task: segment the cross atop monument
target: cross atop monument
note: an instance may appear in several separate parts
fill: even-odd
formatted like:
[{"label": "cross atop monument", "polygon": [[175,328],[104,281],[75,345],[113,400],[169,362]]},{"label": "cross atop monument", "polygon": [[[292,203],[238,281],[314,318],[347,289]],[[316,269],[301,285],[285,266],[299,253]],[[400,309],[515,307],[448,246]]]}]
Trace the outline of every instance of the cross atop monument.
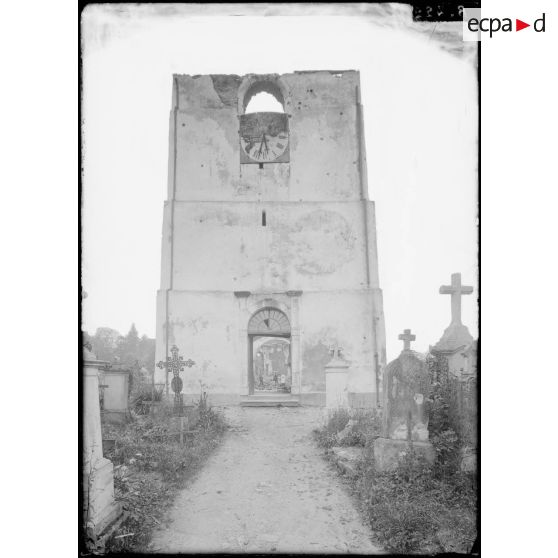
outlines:
[{"label": "cross atop monument", "polygon": [[451,294],[451,311],[452,323],[461,324],[461,296],[473,293],[473,286],[461,286],[461,273],[453,273],[451,276],[451,286],[444,285],[440,287],[439,292],[441,294]]},{"label": "cross atop monument", "polygon": [[416,335],[412,334],[410,329],[405,329],[403,333],[398,335],[398,339],[404,341],[404,351],[410,350],[410,343],[416,339]]}]

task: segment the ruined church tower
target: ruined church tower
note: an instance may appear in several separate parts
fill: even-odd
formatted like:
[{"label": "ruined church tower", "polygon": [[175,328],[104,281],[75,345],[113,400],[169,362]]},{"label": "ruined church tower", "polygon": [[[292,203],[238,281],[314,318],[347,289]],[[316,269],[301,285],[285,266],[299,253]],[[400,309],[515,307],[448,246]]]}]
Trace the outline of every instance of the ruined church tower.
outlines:
[{"label": "ruined church tower", "polygon": [[[181,373],[185,401],[199,394],[201,380],[214,404],[238,403],[267,394],[283,395],[304,404],[325,404],[325,366],[330,359],[330,347],[343,347],[342,356],[349,362],[348,385],[349,403],[354,406],[376,405],[380,369],[385,363],[385,338],[382,297],[379,285],[374,206],[368,195],[359,72],[355,71],[307,71],[281,75],[174,75],[170,117],[168,191],[164,208],[160,289],[157,295],[156,362],[166,360],[175,344],[185,360],[191,358],[196,364]],[[284,112],[244,113],[249,100],[262,90],[273,95],[282,104]],[[155,380],[169,394],[172,373],[156,367]]]}]

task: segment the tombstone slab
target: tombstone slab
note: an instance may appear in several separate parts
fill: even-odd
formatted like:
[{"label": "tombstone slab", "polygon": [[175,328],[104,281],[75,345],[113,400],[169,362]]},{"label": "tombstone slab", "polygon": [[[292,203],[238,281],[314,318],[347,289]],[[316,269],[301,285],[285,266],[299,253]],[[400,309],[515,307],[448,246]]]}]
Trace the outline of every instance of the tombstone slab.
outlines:
[{"label": "tombstone slab", "polygon": [[114,422],[125,422],[129,417],[129,385],[130,371],[128,368],[117,365],[112,365],[101,370],[101,378],[104,386],[104,401],[102,414],[104,419]]},{"label": "tombstone slab", "polygon": [[410,445],[432,463],[435,456],[434,448],[428,440],[428,400],[430,393],[430,375],[424,355],[410,349],[410,342],[416,338],[408,329],[398,337],[404,342],[404,349],[398,357],[387,365],[383,379],[383,409],[382,436],[374,441],[374,451],[376,468],[381,471],[395,468],[400,454],[408,449]]}]

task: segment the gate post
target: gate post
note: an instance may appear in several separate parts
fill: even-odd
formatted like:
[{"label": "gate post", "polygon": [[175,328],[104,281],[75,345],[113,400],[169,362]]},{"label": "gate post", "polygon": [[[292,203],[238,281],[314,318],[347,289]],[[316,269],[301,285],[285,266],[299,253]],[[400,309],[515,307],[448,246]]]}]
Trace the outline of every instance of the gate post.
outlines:
[{"label": "gate post", "polygon": [[349,405],[348,400],[347,382],[350,363],[344,360],[341,355],[342,349],[338,347],[330,349],[333,358],[325,365],[326,385],[326,407],[328,411],[332,411],[341,408],[347,409]]}]

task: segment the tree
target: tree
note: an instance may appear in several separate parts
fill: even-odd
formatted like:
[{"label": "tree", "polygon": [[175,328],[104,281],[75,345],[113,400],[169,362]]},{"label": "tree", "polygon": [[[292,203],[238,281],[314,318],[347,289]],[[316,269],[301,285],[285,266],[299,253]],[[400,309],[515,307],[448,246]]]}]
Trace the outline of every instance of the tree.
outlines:
[{"label": "tree", "polygon": [[139,366],[139,352],[140,340],[135,324],[132,323],[131,327],[128,333],[125,337],[120,337],[117,349],[116,354],[120,359],[120,363],[128,365],[132,367]]},{"label": "tree", "polygon": [[145,367],[150,374],[152,374],[154,370],[155,362],[155,339],[150,338],[144,334],[141,338],[139,344],[138,355],[138,359],[141,365]]},{"label": "tree", "polygon": [[98,327],[94,336],[90,338],[90,341],[92,346],[93,352],[99,360],[103,360],[111,362],[113,361],[118,345],[119,340],[121,336],[118,331],[107,327]]}]

